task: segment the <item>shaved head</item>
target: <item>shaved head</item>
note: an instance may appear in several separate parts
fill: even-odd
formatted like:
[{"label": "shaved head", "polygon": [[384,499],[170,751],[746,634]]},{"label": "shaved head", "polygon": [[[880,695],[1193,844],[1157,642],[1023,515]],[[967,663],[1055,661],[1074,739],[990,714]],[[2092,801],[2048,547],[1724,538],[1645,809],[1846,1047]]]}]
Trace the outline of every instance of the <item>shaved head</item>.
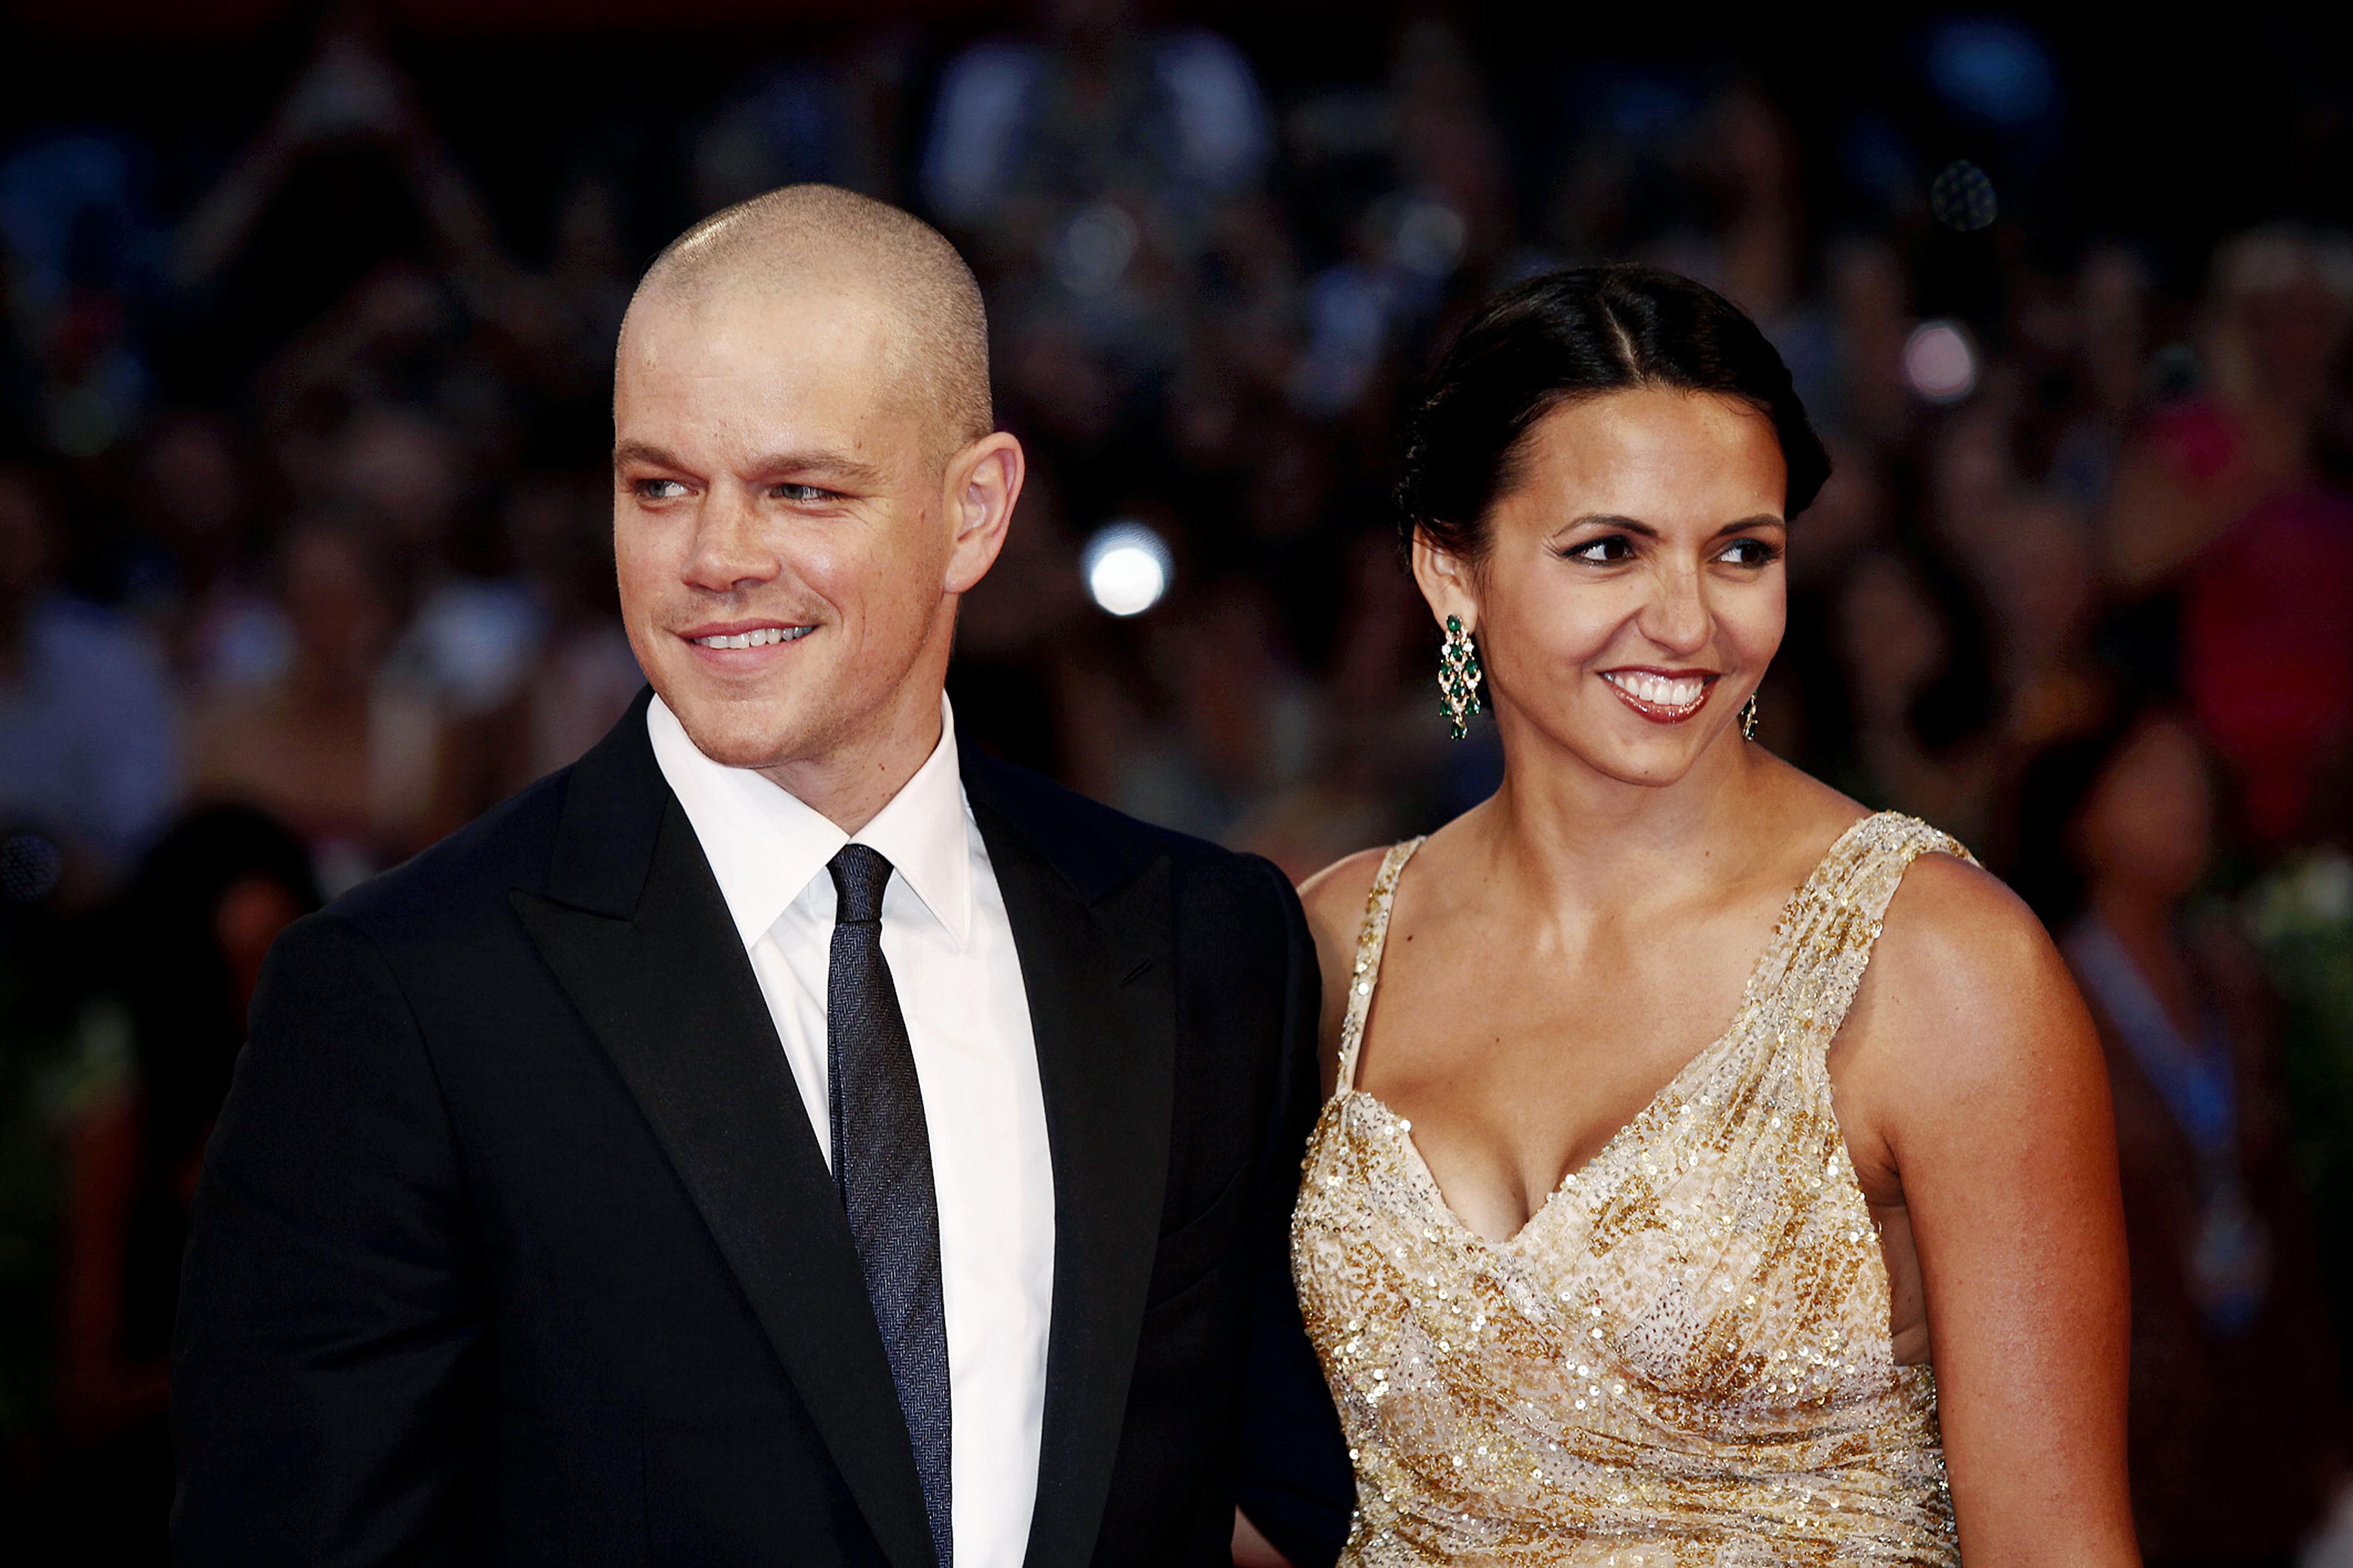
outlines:
[{"label": "shaved head", "polygon": [[852,833],[911,778],[937,745],[958,602],[997,559],[1027,465],[1018,438],[993,426],[983,300],[971,273],[943,237],[904,212],[834,187],[801,184],[771,193],[699,223],[660,254],[630,302],[617,346],[613,399],[615,553],[624,626],[649,679],[702,753],[727,766],[754,769]]},{"label": "shaved head", "polygon": [[835,186],[806,183],[780,188],[715,213],[691,227],[661,251],[640,280],[625,319],[622,336],[648,310],[677,302],[693,307],[814,289],[865,297],[882,308],[884,350],[895,363],[890,368],[936,411],[943,455],[993,430],[986,313],[978,283],[956,249],[931,226],[898,208]]}]

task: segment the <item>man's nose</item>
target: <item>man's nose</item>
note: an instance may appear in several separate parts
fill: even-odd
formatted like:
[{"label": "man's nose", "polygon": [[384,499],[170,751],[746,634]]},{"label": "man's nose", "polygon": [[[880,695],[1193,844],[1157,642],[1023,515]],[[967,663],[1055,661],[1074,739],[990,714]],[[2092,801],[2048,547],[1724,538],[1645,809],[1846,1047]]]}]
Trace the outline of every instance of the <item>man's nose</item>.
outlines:
[{"label": "man's nose", "polygon": [[755,506],[739,487],[721,483],[709,490],[699,511],[692,549],[682,575],[687,584],[714,593],[727,593],[744,585],[772,581],[779,573],[778,558],[763,539]]}]

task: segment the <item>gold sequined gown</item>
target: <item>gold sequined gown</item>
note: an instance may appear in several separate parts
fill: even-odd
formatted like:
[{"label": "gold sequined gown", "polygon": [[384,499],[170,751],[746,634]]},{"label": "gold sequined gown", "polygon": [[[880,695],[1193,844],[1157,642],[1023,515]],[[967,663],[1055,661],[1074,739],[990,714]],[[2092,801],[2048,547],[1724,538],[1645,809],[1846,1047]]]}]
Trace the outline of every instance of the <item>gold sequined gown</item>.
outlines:
[{"label": "gold sequined gown", "polygon": [[1507,1242],[1485,1240],[1452,1215],[1398,1116],[1352,1083],[1398,879],[1419,839],[1390,850],[1369,894],[1342,1035],[1339,1088],[1314,1131],[1292,1237],[1297,1290],[1352,1446],[1359,1507],[1342,1564],[1375,1568],[1410,1564],[1953,1564],[1958,1560],[1930,1369],[1894,1363],[1889,1286],[1877,1234],[1833,1113],[1825,1055],[1862,976],[1884,910],[1907,865],[1922,852],[1967,853],[1915,819],[1883,813],[1859,821],[1835,843],[1786,909],[1729,1026]]}]

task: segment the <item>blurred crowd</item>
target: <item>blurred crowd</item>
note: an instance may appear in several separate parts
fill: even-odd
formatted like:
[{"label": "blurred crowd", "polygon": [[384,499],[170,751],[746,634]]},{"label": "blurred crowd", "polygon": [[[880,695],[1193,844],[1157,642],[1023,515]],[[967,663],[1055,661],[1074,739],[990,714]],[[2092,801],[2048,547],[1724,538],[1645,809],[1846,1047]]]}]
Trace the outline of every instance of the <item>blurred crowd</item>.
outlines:
[{"label": "blurred crowd", "polygon": [[[1488,291],[1531,270],[1604,258],[1655,260],[1718,287],[1767,326],[1832,448],[1837,473],[1791,538],[1789,636],[1762,693],[1757,739],[1873,805],[1908,809],[1958,835],[2037,906],[2084,976],[2113,1057],[2136,1266],[2135,1477],[2151,1561],[2282,1561],[2322,1527],[2349,1470],[2337,1350],[2353,1318],[2353,190],[2184,244],[2068,221],[2057,167],[2076,85],[2046,39],[2003,21],[1945,22],[1915,38],[1902,91],[1801,110],[1736,62],[1559,56],[1536,70],[1444,19],[1382,18],[1354,76],[1265,68],[1225,33],[1104,0],[1063,1],[951,34],[892,25],[745,62],[628,142],[585,125],[563,178],[491,196],[401,38],[364,6],[331,7],[238,144],[167,182],[154,130],[82,120],[17,126],[0,145],[0,1506],[58,1522],[83,1557],[153,1560],[166,1490],[164,1360],[185,1204],[263,952],[284,923],[575,757],[614,721],[641,681],[615,617],[606,458],[611,344],[638,269],[686,221],[780,183],[822,178],[911,205],[965,248],[990,304],[999,417],[1029,447],[1033,471],[1005,558],[965,605],[950,693],[979,742],[1135,814],[1268,855],[1295,875],[1467,807],[1498,777],[1492,726],[1450,744],[1434,690],[1437,633],[1399,563],[1391,500],[1402,415],[1433,348]],[[1115,616],[1089,591],[1088,539],[1115,522],[1166,542],[1166,596]],[[2348,94],[2314,135],[2346,156]]]}]

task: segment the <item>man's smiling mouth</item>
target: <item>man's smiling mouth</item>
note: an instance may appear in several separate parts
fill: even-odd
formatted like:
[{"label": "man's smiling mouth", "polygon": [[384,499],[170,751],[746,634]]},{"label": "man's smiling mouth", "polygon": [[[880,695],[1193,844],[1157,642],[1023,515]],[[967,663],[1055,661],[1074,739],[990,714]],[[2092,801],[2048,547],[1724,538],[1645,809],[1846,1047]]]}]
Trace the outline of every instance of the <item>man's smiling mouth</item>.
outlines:
[{"label": "man's smiling mouth", "polygon": [[699,647],[714,649],[741,649],[799,640],[817,629],[814,626],[767,625],[732,632],[721,632],[691,637],[687,639]]}]

